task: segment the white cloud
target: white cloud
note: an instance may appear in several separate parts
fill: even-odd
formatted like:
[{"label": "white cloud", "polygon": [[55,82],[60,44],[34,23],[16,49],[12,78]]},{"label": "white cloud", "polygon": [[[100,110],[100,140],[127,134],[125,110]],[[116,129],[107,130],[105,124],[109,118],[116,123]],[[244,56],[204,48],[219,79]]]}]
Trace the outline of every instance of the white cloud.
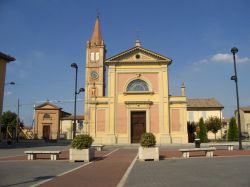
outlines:
[{"label": "white cloud", "polygon": [[228,54],[225,54],[220,53],[213,55],[210,59],[210,61],[217,62],[233,62],[233,58],[232,55]]},{"label": "white cloud", "polygon": [[[203,64],[215,62],[222,63],[233,63],[233,58],[232,54],[224,53],[219,53],[217,54],[216,54],[208,58],[200,60],[196,62],[194,62],[194,65],[198,65]],[[236,63],[242,64],[245,63],[250,63],[250,58],[248,57],[242,57],[242,58],[236,55]]]}]

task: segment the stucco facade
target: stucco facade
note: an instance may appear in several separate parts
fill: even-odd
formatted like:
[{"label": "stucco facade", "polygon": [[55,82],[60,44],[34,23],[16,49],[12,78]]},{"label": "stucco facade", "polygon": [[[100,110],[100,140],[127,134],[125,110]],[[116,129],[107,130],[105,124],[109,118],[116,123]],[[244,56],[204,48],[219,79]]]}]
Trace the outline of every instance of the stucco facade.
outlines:
[{"label": "stucco facade", "polygon": [[[249,106],[247,107],[240,107],[240,111],[241,131],[244,132],[248,132],[249,135],[250,133],[250,108]],[[237,114],[236,112],[236,119],[238,115]]]},{"label": "stucco facade", "polygon": [[[53,104],[49,102],[46,102],[36,107],[35,108],[35,120],[34,137],[40,139],[52,140],[63,139],[72,139],[72,136],[74,116],[73,116],[69,113],[62,111],[62,108],[60,108]],[[84,133],[83,132],[83,123],[84,117],[82,116],[76,116],[77,123],[76,134]]]},{"label": "stucco facade", "polygon": [[[143,132],[151,132],[155,134],[158,144],[179,143],[187,143],[187,129],[186,124],[187,120],[186,111],[186,96],[181,96],[177,97],[173,96],[169,97],[169,90],[168,67],[173,61],[169,58],[142,47],[140,41],[137,40],[134,47],[122,52],[107,59],[105,57],[106,48],[100,32],[100,22],[98,17],[97,17],[92,37],[87,43],[86,58],[86,72],[85,83],[86,87],[85,98],[85,132],[91,135],[94,139],[95,143],[110,144],[123,144],[138,143],[140,136]],[[107,76],[107,88],[105,83],[105,73],[106,67],[108,68]],[[107,89],[107,95],[104,95],[106,87]]]},{"label": "stucco facade", "polygon": [[[202,119],[203,117],[204,122],[210,117],[216,117],[222,120],[223,119],[223,115],[222,111],[224,107],[215,99],[213,98],[202,98],[197,99],[188,99],[187,106],[187,121],[193,123],[191,122],[198,123],[201,117]],[[227,129],[225,128],[223,128],[216,133],[216,137],[216,138],[220,138],[223,136]],[[208,132],[208,138],[210,139],[214,139],[215,137],[215,136],[212,132]]]},{"label": "stucco facade", "polygon": [[12,57],[1,52],[0,53],[0,116],[2,113],[3,104],[4,92],[5,81],[6,69],[6,64],[12,61],[15,61],[15,58]]}]

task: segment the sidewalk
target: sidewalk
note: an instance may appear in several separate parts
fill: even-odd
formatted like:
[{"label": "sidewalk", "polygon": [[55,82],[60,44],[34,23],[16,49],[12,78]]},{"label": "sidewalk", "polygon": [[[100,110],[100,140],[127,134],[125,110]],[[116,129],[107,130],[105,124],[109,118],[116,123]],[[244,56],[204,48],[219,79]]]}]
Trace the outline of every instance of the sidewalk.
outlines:
[{"label": "sidewalk", "polygon": [[[58,161],[53,161],[49,160],[49,156],[39,155],[39,160],[28,161],[23,152],[27,148],[18,150],[16,156],[5,154],[5,157],[0,158],[0,178],[5,180],[0,180],[0,186],[42,186],[46,187],[61,186],[96,186],[94,187],[105,186],[112,187],[117,185],[121,180],[125,173],[137,154],[137,147],[133,146],[129,147],[125,146],[106,146],[104,151],[96,151],[96,158],[93,162],[87,163],[82,162],[70,163],[68,150],[62,152]],[[227,150],[215,150],[213,159],[204,157],[204,152],[191,153],[189,159],[182,159],[181,154],[178,150],[178,146],[170,148],[166,147],[160,147],[160,156],[161,160],[158,162],[144,162],[136,161],[125,182],[125,186],[158,186],[156,184],[162,186],[170,186],[166,184],[174,184],[171,186],[178,186],[179,182],[183,185],[185,185],[176,179],[179,177],[188,184],[190,178],[203,186],[210,186],[203,184],[207,179],[194,176],[201,174],[209,178],[214,177],[215,173],[220,172],[219,175],[223,175],[224,180],[226,175],[229,181],[235,179],[235,175],[237,177],[242,176],[245,185],[249,180],[250,187],[250,180],[245,176],[249,174],[250,160],[250,149],[229,151]],[[11,171],[11,180],[8,176]],[[53,147],[48,147],[45,149],[52,149]],[[233,167],[233,171],[227,171]],[[61,148],[65,150],[66,146]],[[3,150],[8,152],[10,150]],[[195,173],[193,170],[195,167]],[[148,181],[146,185],[145,181]],[[54,148],[58,149],[59,147]]]}]

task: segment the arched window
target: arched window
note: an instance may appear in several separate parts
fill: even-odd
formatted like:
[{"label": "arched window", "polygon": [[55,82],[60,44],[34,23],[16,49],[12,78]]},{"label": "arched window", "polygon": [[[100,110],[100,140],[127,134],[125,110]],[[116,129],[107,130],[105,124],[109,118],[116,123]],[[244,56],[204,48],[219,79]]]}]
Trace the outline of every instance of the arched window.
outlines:
[{"label": "arched window", "polygon": [[140,79],[137,79],[132,81],[128,84],[126,92],[127,90],[127,92],[140,91],[138,92],[143,91],[149,91],[148,84],[144,81]]},{"label": "arched window", "polygon": [[51,119],[51,118],[50,114],[46,113],[43,115],[43,119],[48,119],[46,120],[50,119]]}]

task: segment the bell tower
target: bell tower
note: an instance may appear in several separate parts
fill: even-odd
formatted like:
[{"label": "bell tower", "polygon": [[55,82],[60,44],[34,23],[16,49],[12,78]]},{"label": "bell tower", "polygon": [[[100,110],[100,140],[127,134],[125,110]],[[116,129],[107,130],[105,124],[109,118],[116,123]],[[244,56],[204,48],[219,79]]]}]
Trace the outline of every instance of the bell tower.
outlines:
[{"label": "bell tower", "polygon": [[100,27],[100,21],[99,16],[97,16],[93,32],[91,39],[87,42],[86,57],[86,73],[85,82],[86,92],[87,98],[88,100],[95,97],[101,97],[105,95],[105,68],[104,64],[105,56],[106,51],[104,42],[102,38]]},{"label": "bell tower", "polygon": [[105,94],[105,68],[104,64],[106,51],[104,41],[102,38],[100,26],[100,19],[97,15],[94,28],[91,39],[87,41],[86,52],[86,66],[85,73],[86,71],[85,78],[85,121],[89,121],[88,120],[90,113],[90,107],[89,103],[93,102],[94,101],[99,97],[103,97]]}]

